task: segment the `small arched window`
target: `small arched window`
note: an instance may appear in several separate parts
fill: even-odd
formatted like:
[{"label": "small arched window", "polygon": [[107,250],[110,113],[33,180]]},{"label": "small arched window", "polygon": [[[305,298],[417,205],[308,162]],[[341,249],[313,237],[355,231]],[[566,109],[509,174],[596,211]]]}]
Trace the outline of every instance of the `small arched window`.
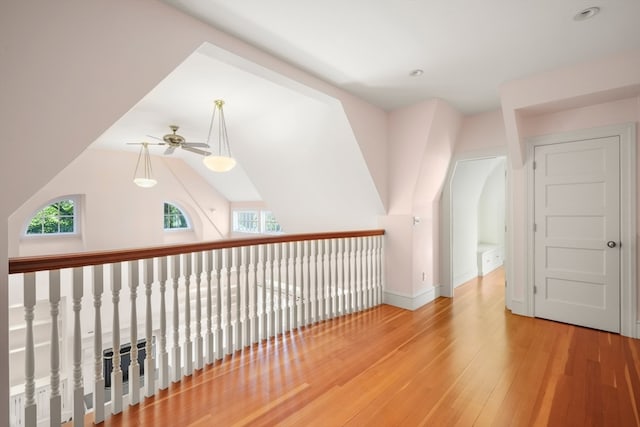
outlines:
[{"label": "small arched window", "polygon": [[71,234],[75,233],[77,221],[76,214],[76,207],[73,199],[63,199],[50,204],[39,211],[32,217],[27,227],[26,235],[48,235]]},{"label": "small arched window", "polygon": [[164,230],[182,230],[189,229],[190,227],[186,214],[178,207],[170,203],[166,202],[164,204]]}]

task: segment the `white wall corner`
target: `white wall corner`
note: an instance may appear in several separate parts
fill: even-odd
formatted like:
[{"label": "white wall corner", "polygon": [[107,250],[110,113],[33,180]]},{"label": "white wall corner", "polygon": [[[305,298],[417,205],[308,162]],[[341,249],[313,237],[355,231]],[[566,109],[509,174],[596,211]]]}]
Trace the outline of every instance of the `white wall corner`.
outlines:
[{"label": "white wall corner", "polygon": [[632,338],[640,339],[640,320],[637,320],[636,323],[636,327],[635,336]]},{"label": "white wall corner", "polygon": [[420,291],[414,295],[410,295],[386,290],[384,293],[384,303],[397,307],[413,311],[432,301],[437,297],[436,293],[439,293],[440,286],[435,287],[431,287]]}]

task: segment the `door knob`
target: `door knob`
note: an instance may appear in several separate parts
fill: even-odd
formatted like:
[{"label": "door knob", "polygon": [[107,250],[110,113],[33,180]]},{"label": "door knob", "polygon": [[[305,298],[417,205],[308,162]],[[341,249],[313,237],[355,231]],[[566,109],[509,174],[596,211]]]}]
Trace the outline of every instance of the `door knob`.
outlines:
[{"label": "door knob", "polygon": [[607,244],[608,247],[611,248],[615,248],[617,246],[616,242],[612,241],[608,241]]}]

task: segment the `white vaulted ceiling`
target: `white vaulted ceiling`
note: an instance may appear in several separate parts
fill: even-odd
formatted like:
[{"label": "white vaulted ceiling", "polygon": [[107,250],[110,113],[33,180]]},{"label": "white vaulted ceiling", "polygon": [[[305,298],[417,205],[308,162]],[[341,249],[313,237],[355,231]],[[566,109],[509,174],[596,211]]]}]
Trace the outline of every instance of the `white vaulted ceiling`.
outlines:
[{"label": "white vaulted ceiling", "polygon": [[[370,227],[375,226],[375,216],[384,213],[383,205],[340,102],[333,98],[311,89],[210,44],[206,43],[189,57],[94,142],[94,148],[137,151],[141,148],[128,142],[153,141],[169,132],[169,124],[180,125],[178,133],[191,142],[206,142],[214,99],[225,99],[225,116],[231,148],[238,164],[231,172],[215,173],[205,168],[200,155],[178,149],[170,156],[182,159],[198,172],[229,201],[265,201],[288,232]],[[149,145],[153,162],[163,158],[165,147]]]}]

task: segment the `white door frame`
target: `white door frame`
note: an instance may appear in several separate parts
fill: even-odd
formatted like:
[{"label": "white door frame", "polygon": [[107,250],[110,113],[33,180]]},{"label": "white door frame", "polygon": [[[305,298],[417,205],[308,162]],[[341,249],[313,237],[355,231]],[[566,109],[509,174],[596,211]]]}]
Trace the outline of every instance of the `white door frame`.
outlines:
[{"label": "white door frame", "polygon": [[[506,150],[502,148],[490,148],[492,149],[479,150],[456,156],[451,160],[448,172],[442,192],[440,215],[441,213],[440,224],[442,232],[440,234],[440,250],[441,256],[440,263],[440,284],[438,296],[447,297],[454,297],[453,280],[453,254],[452,239],[453,233],[451,184],[457,164],[462,161],[469,161],[505,157],[507,174],[505,181],[506,194],[505,195],[505,222],[507,221],[510,214],[509,208],[510,204],[509,179],[509,162]],[[509,245],[509,235],[510,231],[508,228],[505,238],[504,265],[506,272],[507,270],[506,280],[508,280],[509,272],[509,252],[507,249]],[[509,307],[510,297],[509,286],[505,291],[505,304]]]},{"label": "white door frame", "polygon": [[534,315],[534,219],[534,177],[533,166],[534,150],[536,146],[615,136],[620,137],[620,226],[621,248],[620,293],[621,335],[637,338],[640,327],[636,319],[637,307],[636,258],[637,251],[636,242],[636,134],[635,123],[623,124],[561,133],[531,138],[527,139],[527,159],[525,165],[527,172],[527,192],[526,196],[527,204],[527,283],[525,284],[524,303],[527,311],[530,316]]}]

